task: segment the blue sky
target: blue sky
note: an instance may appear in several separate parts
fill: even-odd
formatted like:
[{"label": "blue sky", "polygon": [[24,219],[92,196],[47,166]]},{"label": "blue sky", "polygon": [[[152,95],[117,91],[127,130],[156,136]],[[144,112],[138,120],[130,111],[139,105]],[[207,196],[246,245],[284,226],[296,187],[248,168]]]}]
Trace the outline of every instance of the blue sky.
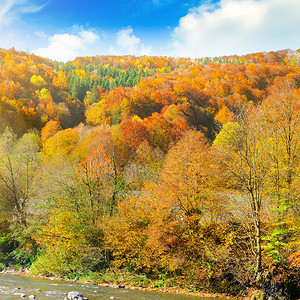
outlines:
[{"label": "blue sky", "polygon": [[241,54],[290,48],[295,50],[300,48],[300,0],[215,0],[211,1],[160,0],[84,0],[0,0],[0,48],[14,48],[58,60],[66,61],[79,56],[87,56],[108,54],[119,55],[153,55],[191,57],[199,57]]}]

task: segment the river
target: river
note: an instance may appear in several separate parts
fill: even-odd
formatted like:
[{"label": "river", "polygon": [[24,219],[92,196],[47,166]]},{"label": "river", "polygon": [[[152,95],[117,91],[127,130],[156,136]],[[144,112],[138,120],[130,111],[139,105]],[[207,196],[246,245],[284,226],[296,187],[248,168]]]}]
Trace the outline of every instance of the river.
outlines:
[{"label": "river", "polygon": [[[90,300],[112,299],[121,300],[129,299],[136,300],[156,300],[160,299],[167,300],[175,300],[179,299],[186,300],[211,300],[216,298],[205,298],[172,294],[168,294],[136,290],[131,290],[97,286],[98,285],[75,283],[76,282],[54,280],[35,278],[21,276],[8,274],[0,274],[0,299],[29,299],[28,295],[35,295],[37,300],[63,300],[68,292],[75,291],[82,293],[84,297],[88,298]],[[21,297],[21,294],[25,294],[27,297]]]}]

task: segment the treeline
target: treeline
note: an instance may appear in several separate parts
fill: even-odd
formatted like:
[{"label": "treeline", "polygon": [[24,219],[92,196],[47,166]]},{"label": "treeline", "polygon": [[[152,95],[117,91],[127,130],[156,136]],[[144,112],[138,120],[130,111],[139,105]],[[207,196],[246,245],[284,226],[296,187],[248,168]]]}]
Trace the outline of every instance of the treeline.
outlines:
[{"label": "treeline", "polygon": [[[1,197],[0,255],[3,268],[12,262],[30,266],[30,270],[35,273],[73,278],[80,276],[99,276],[107,270],[122,271],[135,275],[140,285],[152,284],[161,287],[188,287],[192,290],[218,292],[256,297],[263,293],[270,297],[281,296],[296,298],[299,292],[300,262],[299,194],[300,184],[300,70],[288,51],[249,55],[239,58],[239,63],[220,58],[207,64],[200,60],[142,57],[109,57],[79,58],[72,62],[62,64],[24,53],[2,50],[0,91],[1,99],[0,173]],[[101,81],[107,77],[119,87],[101,87]],[[118,80],[121,73],[127,78],[122,85]],[[126,84],[131,75],[133,84]],[[31,103],[24,114],[29,99]]]},{"label": "treeline", "polygon": [[[64,129],[76,126],[81,122],[85,122],[85,113],[89,124],[113,123],[117,125],[125,116],[137,115],[144,119],[154,113],[159,113],[171,105],[184,105],[189,107],[181,110],[182,114],[188,114],[190,125],[207,127],[206,120],[199,120],[203,117],[218,120],[225,114],[236,113],[239,107],[249,103],[262,101],[266,97],[268,88],[276,77],[297,74],[297,67],[299,63],[299,52],[287,50],[276,52],[250,54],[241,57],[235,56],[199,59],[171,58],[164,57],[102,56],[79,58],[71,62],[64,63],[54,62],[28,53],[0,49],[0,92],[1,100],[0,125],[2,131],[8,125],[19,134],[25,133],[32,128],[42,129],[49,120],[57,120]],[[208,128],[209,132],[216,130],[213,128]]]}]

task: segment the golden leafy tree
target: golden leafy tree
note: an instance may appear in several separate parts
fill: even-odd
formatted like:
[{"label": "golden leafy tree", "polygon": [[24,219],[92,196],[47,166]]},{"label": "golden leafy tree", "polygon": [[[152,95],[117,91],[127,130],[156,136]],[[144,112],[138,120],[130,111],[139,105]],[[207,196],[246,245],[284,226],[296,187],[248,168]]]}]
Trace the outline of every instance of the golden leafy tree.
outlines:
[{"label": "golden leafy tree", "polygon": [[[269,132],[270,138],[269,142],[272,148],[270,155],[272,158],[272,163],[270,166],[269,193],[273,200],[273,208],[275,212],[273,230],[272,234],[267,238],[268,242],[266,249],[269,255],[276,261],[283,261],[287,256],[290,248],[295,250],[299,249],[299,243],[295,242],[299,234],[298,218],[300,211],[299,193],[300,179],[300,170],[299,166],[300,158],[300,93],[296,81],[291,78],[278,78],[275,82],[269,97],[263,103],[260,108],[265,116],[264,120],[265,130]],[[295,238],[287,238],[292,235]],[[295,253],[291,257],[296,257]]]},{"label": "golden leafy tree", "polygon": [[300,93],[299,88],[293,79],[285,78],[278,78],[273,87],[270,96],[265,100],[260,108],[264,112],[265,118],[265,125],[270,135],[273,149],[272,156],[273,154],[272,183],[275,190],[276,196],[280,201],[280,197],[285,197],[288,202],[297,202],[297,198],[299,182],[298,178],[300,173],[299,165],[300,159]]},{"label": "golden leafy tree", "polygon": [[57,76],[53,78],[53,85],[61,89],[66,89],[68,86],[68,78],[64,71],[59,71],[57,74]]},{"label": "golden leafy tree", "polygon": [[[261,278],[262,268],[262,217],[267,187],[267,181],[270,170],[271,159],[269,154],[270,150],[269,137],[262,123],[262,115],[256,109],[250,109],[241,117],[239,122],[234,123],[230,122],[226,123],[214,142],[214,146],[219,152],[220,165],[224,171],[223,175],[225,180],[229,181],[229,186],[240,192],[244,200],[254,229],[254,245],[253,252],[255,260],[256,278],[259,282]],[[239,197],[235,196],[233,200],[236,208],[244,201]]]},{"label": "golden leafy tree", "polygon": [[[149,264],[158,272],[163,268],[172,272],[184,268],[190,269],[195,262],[201,257],[202,262],[196,263],[197,267],[201,264],[205,265],[207,257],[207,253],[203,247],[204,238],[203,233],[206,227],[213,224],[225,214],[224,203],[224,199],[217,191],[214,181],[214,170],[211,166],[210,148],[210,144],[201,132],[192,131],[188,131],[169,152],[161,171],[161,177],[152,191],[148,191],[154,194],[155,207],[152,214],[151,224],[147,230],[149,237],[145,250],[147,254]],[[206,244],[208,249],[208,241]]]}]

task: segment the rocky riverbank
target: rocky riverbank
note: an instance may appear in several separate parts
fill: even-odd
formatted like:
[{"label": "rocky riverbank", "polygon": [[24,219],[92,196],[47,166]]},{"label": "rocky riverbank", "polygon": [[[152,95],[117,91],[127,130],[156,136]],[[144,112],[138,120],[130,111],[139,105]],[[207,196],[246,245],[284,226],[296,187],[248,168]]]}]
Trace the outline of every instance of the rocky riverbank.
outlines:
[{"label": "rocky riverbank", "polygon": [[[18,275],[24,277],[43,279],[47,279],[49,282],[57,280],[64,282],[87,284],[94,286],[116,289],[135,290],[143,292],[143,291],[160,293],[171,294],[178,296],[195,296],[201,298],[238,299],[250,300],[259,299],[269,299],[267,300],[280,299],[276,296],[278,293],[277,286],[272,286],[266,285],[266,288],[272,289],[274,296],[272,296],[269,290],[264,291],[252,289],[248,289],[247,295],[244,295],[237,297],[228,296],[223,294],[214,294],[208,293],[192,292],[186,289],[181,289],[177,287],[154,287],[150,285],[139,286],[135,284],[136,282],[134,278],[124,275],[118,273],[118,277],[113,271],[110,275],[106,273],[106,277],[90,278],[86,276],[82,277],[79,276],[74,279],[70,279],[55,277],[51,277],[39,276],[31,274],[28,269],[17,269],[10,267],[0,272],[3,274]],[[32,290],[21,290],[17,287],[2,289],[2,293],[6,294],[24,296],[22,297],[27,297],[31,296],[31,299],[35,299],[34,296],[37,296],[38,291]],[[65,295],[69,295],[66,292],[61,299],[70,299]],[[43,297],[47,297],[47,295],[42,295]],[[79,296],[78,300],[82,300]],[[83,299],[86,298],[82,296]],[[0,293],[1,295],[1,288]]]},{"label": "rocky riverbank", "polygon": [[[144,292],[142,291],[161,293],[169,294],[173,294],[177,296],[194,296],[204,298],[232,299],[232,297],[229,297],[223,294],[214,294],[194,292],[190,292],[186,290],[181,289],[169,288],[168,289],[156,287],[145,287],[135,286],[131,283],[127,281],[124,283],[120,283],[119,280],[108,282],[96,282],[91,279],[81,278],[79,277],[75,279],[66,279],[55,277],[36,276],[31,274],[28,269],[21,269],[7,268],[1,272],[2,274],[15,275],[26,277],[41,279],[48,279],[51,286],[51,281],[55,281],[58,280],[62,282],[73,282],[81,284],[88,284],[101,287],[117,289],[134,290]],[[48,295],[41,295],[38,291],[30,290],[17,290],[17,286],[15,289],[7,289],[6,292],[12,295],[15,293],[25,294],[27,298],[30,294],[37,296],[38,298],[46,296]],[[68,296],[67,298],[65,293],[64,298],[69,300]],[[246,299],[243,297],[239,298],[234,299]],[[81,293],[80,289],[78,292]]]}]

